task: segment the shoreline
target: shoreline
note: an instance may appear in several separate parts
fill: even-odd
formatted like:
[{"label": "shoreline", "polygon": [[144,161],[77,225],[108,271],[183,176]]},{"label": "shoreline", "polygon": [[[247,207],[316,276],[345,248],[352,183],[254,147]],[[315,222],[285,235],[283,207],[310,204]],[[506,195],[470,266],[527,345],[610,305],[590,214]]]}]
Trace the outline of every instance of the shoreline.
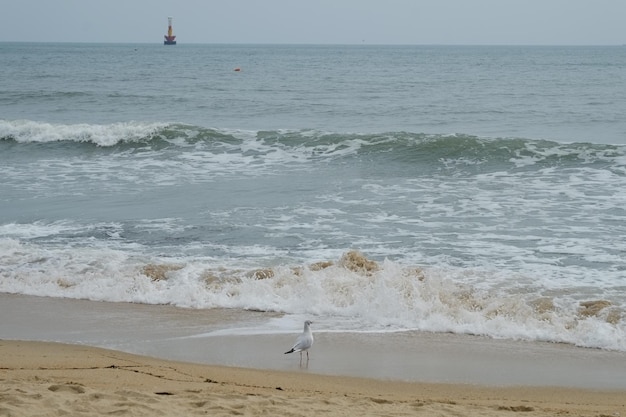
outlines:
[{"label": "shoreline", "polygon": [[522,412],[529,416],[571,415],[576,416],[617,416],[626,414],[625,391],[546,387],[490,387],[468,384],[443,384],[393,381],[341,376],[332,376],[298,372],[236,368],[165,360],[88,346],[45,342],[0,340],[0,355],[2,362],[0,377],[0,415],[58,415],[53,413],[80,415],[126,414],[135,416],[162,415],[258,415],[264,413],[272,415],[379,415],[398,416],[418,413],[428,415],[502,416],[509,412]]},{"label": "shoreline", "polygon": [[[299,321],[288,331],[276,331],[275,321],[285,319],[280,314],[230,310],[189,310],[171,306],[100,302],[19,295],[0,294],[0,339],[56,342],[92,346],[168,360],[202,364],[277,371],[301,371],[298,355],[283,355],[301,330]],[[546,386],[588,389],[614,389],[626,391],[626,353],[583,348],[562,344],[500,340],[477,336],[416,332],[394,333],[362,333],[336,332],[314,323],[315,344],[310,353],[311,359],[305,371],[310,374],[358,377],[380,380],[433,383],[472,384],[497,387],[516,386]]]}]

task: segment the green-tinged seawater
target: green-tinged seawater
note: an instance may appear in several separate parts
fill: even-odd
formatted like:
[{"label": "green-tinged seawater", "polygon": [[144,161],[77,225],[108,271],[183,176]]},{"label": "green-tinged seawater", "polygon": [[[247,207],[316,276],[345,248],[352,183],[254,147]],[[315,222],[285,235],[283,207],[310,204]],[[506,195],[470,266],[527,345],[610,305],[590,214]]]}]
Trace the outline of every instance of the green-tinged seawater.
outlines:
[{"label": "green-tinged seawater", "polygon": [[624,55],[620,47],[503,47],[223,45],[118,45],[1,43],[0,54],[6,74],[0,81],[0,282],[1,292],[192,307],[245,309],[286,313],[288,324],[306,317],[340,330],[395,331],[414,330],[477,334],[500,338],[548,341],[626,351],[626,113]]}]

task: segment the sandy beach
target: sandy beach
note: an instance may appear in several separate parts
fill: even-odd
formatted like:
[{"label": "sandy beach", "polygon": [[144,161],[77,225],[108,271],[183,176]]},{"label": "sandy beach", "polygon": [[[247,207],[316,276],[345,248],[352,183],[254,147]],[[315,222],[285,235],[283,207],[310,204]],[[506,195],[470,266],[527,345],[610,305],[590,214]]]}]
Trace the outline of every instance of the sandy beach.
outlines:
[{"label": "sandy beach", "polygon": [[0,341],[1,372],[0,377],[0,416],[86,416],[109,415],[148,416],[218,415],[223,416],[289,415],[294,416],[330,415],[391,416],[413,415],[434,416],[501,416],[521,414],[527,416],[575,416],[612,417],[626,415],[626,392],[536,387],[509,387],[503,388],[458,384],[409,383],[360,378],[331,376],[303,373],[222,367],[163,360],[92,347],[44,342]]},{"label": "sandy beach", "polygon": [[80,416],[113,415],[143,416],[222,415],[350,415],[499,416],[507,415],[616,417],[626,415],[626,354],[559,344],[518,342],[452,334],[369,334],[339,333],[318,327],[309,365],[300,367],[298,356],[283,354],[301,329],[288,333],[245,333],[251,329],[265,329],[276,318],[274,314],[228,310],[190,310],[171,307],[0,294],[0,416]]}]

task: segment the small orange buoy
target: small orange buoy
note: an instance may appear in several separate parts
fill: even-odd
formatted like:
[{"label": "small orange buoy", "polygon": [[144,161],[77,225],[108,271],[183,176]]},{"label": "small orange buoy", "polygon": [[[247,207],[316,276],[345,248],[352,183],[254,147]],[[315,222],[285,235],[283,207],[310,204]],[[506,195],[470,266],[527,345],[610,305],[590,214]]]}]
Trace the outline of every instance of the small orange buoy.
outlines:
[{"label": "small orange buoy", "polygon": [[241,68],[239,67],[237,67],[235,68],[234,69],[235,72],[240,72],[241,70]]}]

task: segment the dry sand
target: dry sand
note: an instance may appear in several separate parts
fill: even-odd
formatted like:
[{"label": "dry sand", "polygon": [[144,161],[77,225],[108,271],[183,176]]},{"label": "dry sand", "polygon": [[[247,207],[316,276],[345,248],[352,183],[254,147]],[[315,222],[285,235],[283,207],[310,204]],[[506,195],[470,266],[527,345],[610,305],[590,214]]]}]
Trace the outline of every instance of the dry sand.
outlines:
[{"label": "dry sand", "polygon": [[297,416],[329,415],[334,416],[399,416],[403,415],[436,416],[574,416],[612,417],[626,416],[626,391],[599,391],[569,388],[519,387],[490,387],[471,385],[400,382],[310,374],[304,371],[287,372],[224,367],[169,361],[79,345],[0,340],[0,416],[96,416],[107,415],[140,416],[246,415]]}]

